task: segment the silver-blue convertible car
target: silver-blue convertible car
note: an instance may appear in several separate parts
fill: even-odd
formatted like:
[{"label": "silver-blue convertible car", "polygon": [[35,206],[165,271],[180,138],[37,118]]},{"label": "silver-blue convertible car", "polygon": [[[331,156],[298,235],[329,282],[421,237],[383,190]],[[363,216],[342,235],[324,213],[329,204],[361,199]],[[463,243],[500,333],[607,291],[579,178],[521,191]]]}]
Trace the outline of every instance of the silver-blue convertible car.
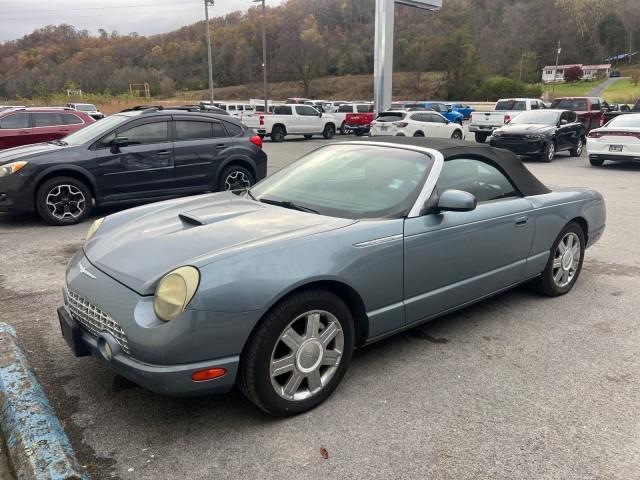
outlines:
[{"label": "silver-blue convertible car", "polygon": [[605,204],[599,192],[581,188],[549,190],[511,152],[458,142],[395,138],[382,141],[362,141],[328,145],[316,150],[240,194],[222,193],[177,199],[123,211],[94,222],[84,245],[67,267],[63,306],[58,311],[63,335],[77,357],[93,354],[125,377],[153,391],[176,396],[225,392],[237,384],[249,399],[271,415],[298,414],[318,405],[336,389],[347,369],[354,349],[407,329],[531,280],[545,295],[556,296],[569,292],[578,280],[586,249],[600,238],[605,228]]}]

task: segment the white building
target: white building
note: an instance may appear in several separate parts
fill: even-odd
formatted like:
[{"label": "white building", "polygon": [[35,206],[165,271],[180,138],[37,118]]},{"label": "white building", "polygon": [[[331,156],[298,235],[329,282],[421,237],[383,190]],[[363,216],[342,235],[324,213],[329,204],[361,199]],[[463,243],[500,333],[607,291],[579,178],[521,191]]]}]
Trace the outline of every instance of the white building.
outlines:
[{"label": "white building", "polygon": [[548,66],[544,66],[542,73],[542,81],[545,83],[564,82],[564,75],[566,70],[573,67],[580,67],[583,71],[582,80],[591,80],[600,77],[608,77],[611,69],[611,64],[592,65],[574,64],[570,65]]}]

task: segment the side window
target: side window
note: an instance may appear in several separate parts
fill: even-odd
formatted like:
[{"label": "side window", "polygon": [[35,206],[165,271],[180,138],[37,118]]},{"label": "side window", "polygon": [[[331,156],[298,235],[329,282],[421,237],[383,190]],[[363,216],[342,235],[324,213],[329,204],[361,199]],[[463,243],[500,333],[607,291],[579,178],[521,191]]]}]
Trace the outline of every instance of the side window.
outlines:
[{"label": "side window", "polygon": [[54,112],[40,113],[36,112],[31,115],[33,115],[34,123],[34,127],[44,127],[57,126],[64,125],[60,114]]},{"label": "side window", "polygon": [[[229,136],[233,137],[237,136],[241,134],[243,130],[242,127],[236,124],[229,122],[224,122],[224,126],[225,126]],[[219,136],[225,137],[228,135],[224,134],[223,134]],[[214,130],[216,129],[217,124],[214,124]],[[214,136],[218,136],[214,131],[214,135]]]},{"label": "side window", "polygon": [[20,113],[16,113],[12,114],[0,119],[0,129],[20,129],[29,128],[29,114],[25,112]]},{"label": "side window", "polygon": [[410,120],[412,120],[418,122],[424,122],[425,120],[423,114],[419,113],[415,113],[410,116]]},{"label": "side window", "polygon": [[338,113],[352,113],[353,109],[352,105],[341,105],[338,109]]},{"label": "side window", "polygon": [[192,121],[184,121],[180,120],[174,122],[176,130],[176,141],[187,140],[208,139],[212,137],[212,125],[210,122]]},{"label": "side window", "polygon": [[158,143],[168,141],[168,121],[163,121],[161,122],[149,123],[141,125],[119,132],[118,135],[127,138],[129,145],[138,145]]},{"label": "side window", "polygon": [[217,122],[214,122],[210,124],[212,128],[213,132],[212,136],[215,138],[224,138],[228,137],[227,132],[221,124]]},{"label": "side window", "polygon": [[445,120],[442,116],[435,114],[430,114],[430,121],[436,123],[446,123],[446,118]]},{"label": "side window", "polygon": [[318,111],[312,107],[306,106],[298,106],[297,109],[299,115],[308,116],[318,116]]},{"label": "side window", "polygon": [[63,113],[65,114],[61,114],[62,120],[64,125],[76,125],[84,123],[82,119],[77,116],[78,115],[67,113]]},{"label": "side window", "polygon": [[357,113],[369,113],[370,111],[370,107],[367,105],[358,105],[357,108]]},{"label": "side window", "polygon": [[592,105],[592,110],[600,110],[601,108],[601,106],[599,100],[595,100]]},{"label": "side window", "polygon": [[228,111],[236,111],[236,106],[234,105],[228,105],[227,108]]},{"label": "side window", "polygon": [[531,104],[531,110],[538,110],[539,108],[539,103],[538,105],[537,101],[532,101]]},{"label": "side window", "polygon": [[274,108],[274,114],[277,115],[292,115],[292,107],[290,106],[278,106]]},{"label": "side window", "polygon": [[477,159],[454,159],[446,161],[436,186],[439,194],[449,189],[455,189],[465,191],[474,195],[479,203],[506,198],[520,196],[509,180],[497,169],[489,164]]}]

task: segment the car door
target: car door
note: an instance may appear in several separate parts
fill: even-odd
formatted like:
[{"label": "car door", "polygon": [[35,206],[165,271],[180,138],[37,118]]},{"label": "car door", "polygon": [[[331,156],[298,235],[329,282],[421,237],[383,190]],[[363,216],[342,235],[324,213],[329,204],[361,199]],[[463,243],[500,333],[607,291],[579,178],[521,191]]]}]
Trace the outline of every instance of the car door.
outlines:
[{"label": "car door", "polygon": [[319,133],[323,131],[323,125],[324,121],[321,117],[319,112],[314,108],[306,105],[302,105],[297,107],[299,114],[303,116],[304,120],[305,131],[302,133]]},{"label": "car door", "polygon": [[436,187],[438,194],[450,189],[464,190],[475,195],[478,201],[477,209],[470,212],[451,212],[433,213],[405,220],[404,245],[404,266],[405,304],[407,323],[410,324],[476,300],[511,286],[522,280],[534,233],[534,222],[530,219],[531,205],[527,198],[523,198],[504,174],[482,157],[452,159],[446,161]]},{"label": "car door", "polygon": [[64,120],[59,112],[31,112],[33,124],[32,135],[34,142],[46,142],[60,139],[69,134],[69,128],[64,124]]},{"label": "car door", "polygon": [[207,188],[215,190],[218,186],[214,184],[215,173],[219,170],[220,165],[228,155],[233,146],[233,141],[229,136],[220,121],[214,119],[196,118],[185,116],[174,116],[173,123],[174,145],[174,167],[175,179],[174,186],[178,188],[191,189]]},{"label": "car door", "polygon": [[440,115],[436,113],[426,113],[424,114],[428,119],[430,127],[434,133],[431,136],[439,138],[450,138],[451,136],[450,128],[448,128],[448,123],[447,119]]},{"label": "car door", "polygon": [[[175,189],[173,147],[170,126],[170,116],[137,120],[121,127],[116,131],[109,134],[98,142],[96,152],[98,180],[100,189],[104,196],[114,199],[142,198],[171,194]],[[118,148],[114,148],[113,140],[117,137],[128,139],[128,144]]]},{"label": "car door", "polygon": [[5,149],[33,143],[37,143],[31,139],[32,130],[30,124],[30,114],[27,112],[16,112],[8,114],[0,119],[0,148]]}]

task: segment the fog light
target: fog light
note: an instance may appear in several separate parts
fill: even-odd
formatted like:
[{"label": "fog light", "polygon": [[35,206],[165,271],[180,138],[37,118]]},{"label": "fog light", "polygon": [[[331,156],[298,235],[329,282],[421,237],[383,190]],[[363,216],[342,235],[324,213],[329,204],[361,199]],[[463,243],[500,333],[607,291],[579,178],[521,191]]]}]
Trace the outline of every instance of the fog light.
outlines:
[{"label": "fog light", "polygon": [[98,350],[103,358],[107,361],[111,361],[116,354],[120,352],[119,346],[110,334],[103,332],[99,338],[97,344]]},{"label": "fog light", "polygon": [[228,371],[224,368],[214,368],[212,369],[207,369],[199,371],[193,373],[191,377],[194,382],[199,382],[211,380],[224,376]]}]

